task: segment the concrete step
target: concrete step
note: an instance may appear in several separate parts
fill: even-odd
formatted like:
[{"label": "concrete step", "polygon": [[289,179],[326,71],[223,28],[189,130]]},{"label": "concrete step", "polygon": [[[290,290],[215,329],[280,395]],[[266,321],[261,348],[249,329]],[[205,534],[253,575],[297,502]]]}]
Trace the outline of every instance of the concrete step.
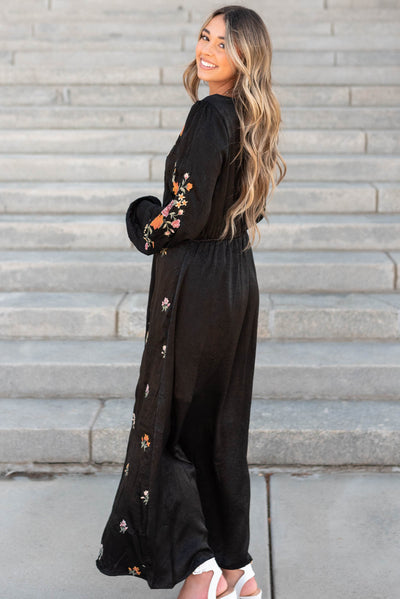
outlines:
[{"label": "concrete step", "polygon": [[[181,50],[182,40],[170,37],[165,45],[164,51],[162,51],[163,44],[162,40],[156,40],[153,45],[151,38],[128,49],[102,48],[98,49],[77,47],[63,49],[53,45],[50,52],[45,52],[46,48],[37,50],[24,47],[14,49],[13,53],[6,52],[3,58],[6,62],[17,67],[36,66],[43,63],[43,66],[65,65],[66,68],[89,66],[100,64],[104,67],[123,66],[132,66],[131,52],[135,52],[135,60],[142,66],[164,65],[168,66],[188,63],[193,59],[196,43],[196,37],[185,38],[185,50]],[[274,49],[273,59],[274,68],[284,65],[315,65],[339,66],[392,65],[399,65],[399,51],[394,49],[368,50],[332,50],[314,49],[304,50],[301,46],[291,49]]]},{"label": "concrete step", "polygon": [[259,249],[288,250],[400,250],[400,215],[395,214],[353,215],[332,214],[326,215],[285,215],[275,214],[269,216],[269,223],[264,222],[260,223],[261,239]]},{"label": "concrete step", "polygon": [[[387,251],[396,250],[400,251],[400,214],[347,214],[312,215],[302,214],[274,214],[269,216],[269,222],[259,223],[261,238],[258,248],[262,250],[382,250]],[[4,213],[0,218],[0,250],[57,250],[61,249],[74,250],[121,250],[129,248],[131,244],[126,234],[125,215],[30,215],[28,220],[25,214],[10,215]]]},{"label": "concrete step", "polygon": [[[71,182],[120,181],[142,182],[146,181],[161,182],[164,176],[165,162],[165,155],[143,154],[6,154],[0,157],[0,182],[9,182],[39,181],[44,182],[67,181]],[[324,154],[285,154],[284,159],[287,165],[285,181],[320,182],[360,182],[365,183],[398,182],[400,167],[400,154]]]},{"label": "concrete step", "polygon": [[[64,65],[35,65],[20,67],[13,65],[0,65],[0,79],[3,84],[60,84],[153,84],[182,85],[182,74],[186,63],[181,55],[181,64],[173,66],[154,66],[142,67],[130,66],[116,65],[109,67],[99,67],[98,64],[85,66],[79,61],[68,68]],[[399,66],[317,66],[299,66],[278,65],[272,68],[272,77],[275,85],[375,85],[399,85]],[[396,34],[400,32],[400,25]]]},{"label": "concrete step", "polygon": [[[192,38],[185,43],[186,50],[180,50],[182,42],[171,37],[173,44],[167,43],[164,52],[162,52],[162,40],[155,43],[153,48],[150,40],[140,46],[134,47],[130,51],[110,48],[97,50],[89,48],[63,49],[53,45],[51,52],[45,52],[46,48],[40,50],[20,48],[15,49],[12,54],[7,52],[3,57],[4,62],[20,67],[44,65],[49,66],[65,65],[66,68],[94,66],[100,64],[104,67],[123,66],[132,66],[131,52],[135,52],[135,59],[141,66],[176,65],[187,64],[193,59],[196,40]],[[399,50],[336,50],[306,50],[297,48],[292,50],[280,50],[275,48],[273,58],[275,69],[281,65],[345,66],[386,65],[398,65],[400,57]]]},{"label": "concrete step", "polygon": [[[150,279],[151,259],[137,251],[94,251],[0,251],[0,291],[115,292],[147,292]],[[255,256],[260,292],[298,293],[319,292],[390,292],[400,287],[397,271],[400,260],[400,252],[365,252],[327,251],[323,252],[309,251],[286,252],[282,251],[255,251]]]},{"label": "concrete step", "polygon": [[151,155],[141,154],[108,154],[96,155],[90,154],[82,155],[60,154],[8,154],[0,157],[0,180],[7,181],[110,181],[114,180],[121,181],[147,181],[150,177],[150,169]]},{"label": "concrete step", "polygon": [[[278,400],[257,399],[252,402],[249,432],[248,462],[253,465],[368,465],[397,465],[400,446],[400,405],[398,401],[374,400],[291,400],[282,398]],[[116,399],[103,402],[95,399],[0,399],[1,418],[0,425],[0,463],[91,463],[95,464],[121,463],[125,455],[133,408],[133,399]]]},{"label": "concrete step", "polygon": [[[137,183],[133,182],[104,182],[98,183],[76,182],[2,182],[0,186],[0,214],[8,213],[13,214],[125,214],[130,203],[138,197],[145,195],[154,195],[161,198],[163,193],[163,184],[154,182]],[[284,181],[276,189],[268,207],[269,213],[351,213],[400,212],[400,183],[360,183],[288,182]]]},{"label": "concrete step", "polygon": [[45,293],[36,292],[30,293],[14,293],[0,293],[0,337],[5,338],[17,337],[24,338],[111,338],[117,335],[117,328],[119,307],[125,295],[121,293]]},{"label": "concrete step", "polygon": [[[384,107],[340,106],[336,107],[320,106],[298,106],[289,108],[283,108],[282,112],[284,123],[279,137],[283,139],[289,129],[312,129],[312,133],[317,133],[314,129],[331,130],[353,130],[357,128],[368,129],[393,129],[395,135],[398,130],[400,121],[400,109],[395,107]],[[185,120],[188,109],[177,107],[166,107],[161,110],[161,127],[166,128],[178,128]],[[38,112],[44,112],[44,109],[38,109]]]},{"label": "concrete step", "polygon": [[327,8],[349,8],[353,9],[368,8],[400,8],[400,0],[327,0]]},{"label": "concrete step", "polygon": [[[68,51],[75,50],[83,53],[109,50],[131,52],[188,51],[193,52],[197,41],[198,23],[171,23],[168,27],[169,35],[165,35],[165,25],[157,27],[154,21],[150,27],[142,23],[128,22],[95,22],[79,23],[71,22],[47,23],[39,22],[31,25],[10,23],[5,25],[0,32],[0,50],[11,51]],[[270,32],[274,42],[274,58],[275,64],[281,63],[282,58],[279,53],[291,51],[312,52],[324,51],[355,52],[365,51],[374,52],[392,52],[400,49],[400,42],[397,36],[374,37],[361,34],[351,37],[347,35],[322,35],[319,31],[298,32],[281,30],[279,24],[273,24]],[[391,64],[385,62],[385,57],[377,54],[378,64]]]},{"label": "concrete step", "polygon": [[[0,293],[0,338],[61,338],[65,339],[88,338],[144,338],[148,294],[144,292],[135,294],[109,293],[46,293],[36,292],[26,293]],[[400,292],[383,294],[333,294],[329,295],[315,294],[261,294],[258,333],[259,339],[319,339],[323,340],[380,339],[398,339],[400,335]]]},{"label": "concrete step", "polygon": [[[365,66],[293,66],[279,65],[272,69],[272,79],[276,85],[303,85],[308,84],[317,85],[360,85],[398,85],[400,76],[400,66],[373,66],[369,67]],[[162,69],[163,75],[163,84],[180,84],[182,76],[182,67],[174,66],[166,66]],[[381,35],[390,34],[386,29],[386,24],[384,24]],[[10,68],[3,67],[5,77],[10,72]],[[396,25],[396,35],[400,34],[400,23]],[[357,24],[349,25],[349,32]],[[119,74],[115,71],[114,76],[116,80]],[[43,72],[41,77],[45,80],[45,73]],[[79,74],[74,76],[78,78]]]},{"label": "concrete step", "polygon": [[[314,339],[327,340],[378,339],[398,339],[400,335],[400,294],[395,292],[391,294],[333,294],[329,295],[315,294],[260,294],[260,304],[258,334],[258,339]],[[128,339],[134,337],[144,338],[147,301],[147,294],[128,294],[118,307],[118,336]],[[27,331],[28,323],[22,328],[19,313],[13,307],[9,310],[10,320],[16,321],[14,330],[16,335],[23,335],[23,330]],[[3,302],[0,294],[0,306],[12,305],[14,299],[6,294]],[[3,325],[2,330],[6,332],[11,329]],[[48,331],[55,330],[46,326],[46,336]],[[43,309],[42,317],[46,314]],[[26,309],[21,307],[21,312]]]},{"label": "concrete step", "polygon": [[[0,130],[0,153],[50,153],[54,154],[65,153],[77,154],[140,153],[156,153],[163,152],[167,154],[176,141],[177,135],[176,129],[141,128],[137,129],[124,129],[123,136],[120,129],[103,129],[99,130],[87,129],[76,130],[72,129],[22,129],[16,130],[6,129]],[[350,154],[367,152],[371,154],[386,154],[400,153],[400,130],[362,131],[355,129],[346,130],[322,129],[291,129],[287,126],[280,134],[279,149],[281,153],[296,153],[303,154],[320,152],[326,154]]]},{"label": "concrete step", "polygon": [[[253,388],[255,397],[267,399],[381,399],[400,400],[400,344],[396,341],[269,341],[259,341],[257,348],[256,368]],[[138,374],[144,341],[106,340],[62,340],[1,340],[0,345],[0,397],[5,398],[119,398],[131,396],[134,392],[135,384]]]},{"label": "concrete step", "polygon": [[[400,445],[400,406],[397,401],[363,400],[356,401],[340,400],[315,400],[309,401],[280,399],[280,400],[261,400],[253,401],[252,406],[249,433],[249,463],[258,464],[311,464],[343,466],[347,465],[398,464],[398,452]],[[98,423],[103,419],[100,413]]]},{"label": "concrete step", "polygon": [[[72,105],[0,107],[0,126],[8,136],[9,144],[21,134],[29,136],[24,143],[29,147],[31,135],[40,136],[42,145],[47,142],[53,151],[55,140],[51,146],[51,141],[57,134],[65,136],[66,145],[73,136],[87,135],[111,136],[115,130],[115,136],[121,135],[119,145],[132,128],[130,135],[143,135],[143,129],[147,129],[145,140],[153,134],[153,149],[155,140],[159,135],[162,143],[163,137],[171,135],[174,129],[174,142],[185,121],[190,108],[190,102],[183,107],[177,106],[83,106]],[[363,152],[367,149],[366,137],[356,129],[367,129],[366,136],[382,134],[382,130],[392,129],[391,134],[398,136],[400,117],[399,107],[335,106],[298,106],[283,109],[284,126],[281,131],[280,139],[284,139],[287,135],[306,135],[312,142],[314,134],[318,143],[322,143],[322,152],[330,148],[329,141],[339,147],[338,152],[342,152],[347,137],[356,136],[356,140],[350,148],[354,152]],[[41,131],[44,129],[67,129],[69,132]],[[290,129],[303,129],[303,132],[291,132]],[[326,143],[321,137],[321,133],[328,138]],[[61,144],[56,151],[64,150]],[[86,129],[100,130],[92,133]],[[131,142],[127,139],[126,144],[130,147]],[[86,145],[91,143],[90,136]],[[70,95],[67,89],[64,94]],[[29,130],[40,130],[31,133]],[[59,145],[64,141],[59,139]],[[104,101],[99,99],[100,105]]]},{"label": "concrete step", "polygon": [[[397,50],[385,51],[338,51],[334,53],[334,63],[338,65],[364,65],[369,64],[378,65],[398,65],[400,62],[400,55]],[[304,61],[299,64],[317,64],[317,62],[312,63],[310,57],[304,53]],[[289,57],[282,52],[280,56],[281,64],[287,64]],[[327,60],[329,56],[325,56],[325,60]]]},{"label": "concrete step", "polygon": [[[313,1],[302,5],[294,2],[285,2],[280,5],[280,11],[276,11],[275,7],[272,3],[261,0],[255,0],[252,4],[257,11],[265,18],[277,21],[280,13],[287,16],[291,15],[294,20],[305,20],[309,14],[311,21],[351,20],[355,12],[352,7],[331,7],[327,8],[323,5],[321,0]],[[54,0],[51,11],[65,15],[81,10],[81,15],[101,16],[105,19],[109,14],[109,10],[103,5],[94,0],[86,2],[84,6],[75,1],[63,0]],[[169,11],[171,21],[175,15],[187,11],[191,16],[191,20],[202,22],[209,12],[215,8],[215,2],[211,0],[205,1],[201,8],[193,0],[189,3],[187,0],[179,5],[172,6]],[[378,7],[368,7],[361,11],[359,20],[364,21],[386,20],[390,21],[399,19],[399,10],[397,6],[383,7],[379,4]],[[148,21],[145,17],[154,17],[154,13],[150,12],[148,7],[138,6],[138,2],[130,4],[123,0],[113,6],[113,15],[120,14],[126,16],[132,16],[137,12],[141,13],[142,19]],[[165,10],[165,4],[159,1],[154,5]]]},{"label": "concrete step", "polygon": [[[14,110],[19,106],[28,106],[32,108],[50,106],[90,106],[93,110],[95,106],[156,107],[160,108],[182,106],[189,110],[191,102],[184,89],[176,85],[126,85],[42,84],[32,84],[20,85],[2,85],[1,90],[0,107],[12,106]],[[350,118],[357,118],[359,123],[366,122],[375,123],[384,122],[383,106],[396,108],[400,103],[400,85],[386,86],[362,85],[358,86],[344,85],[333,86],[327,85],[291,85],[279,86],[275,85],[274,90],[282,105],[285,116],[285,128],[287,115],[291,119],[307,106],[315,106],[308,116],[315,120],[319,114],[333,124],[330,112],[320,110],[326,106],[331,106],[333,111],[338,114],[336,107],[353,107],[353,112],[340,112],[341,127],[352,128]],[[374,120],[373,112],[361,109],[366,106],[376,106],[378,113]],[[19,120],[26,118],[22,112],[18,119],[13,117],[13,125],[18,126]],[[141,111],[142,118],[154,113],[150,111]],[[303,119],[304,127],[309,125],[307,120]],[[32,121],[31,128],[36,127],[36,122]],[[355,112],[354,106],[361,107]],[[149,126],[154,127],[151,120]]]},{"label": "concrete step", "polygon": [[[83,4],[73,0],[55,0],[49,5],[47,0],[20,0],[19,4],[11,4],[1,9],[6,16],[23,19],[35,17],[60,17],[77,19],[84,16],[92,20],[101,19],[105,20],[111,17],[135,17],[140,21],[148,22],[155,15],[150,9],[137,1],[129,3],[123,0],[113,3],[112,11],[109,6],[94,0],[89,0]],[[274,20],[278,19],[279,14],[291,13],[294,20],[304,20],[309,14],[312,21],[339,19],[351,20],[358,6],[347,3],[328,6],[321,0],[309,0],[296,3],[292,0],[283,2],[279,5],[279,11],[276,11],[276,6],[268,0],[253,0],[252,6],[264,16]],[[157,7],[157,19],[180,20],[189,20],[189,14],[192,20],[204,21],[206,14],[216,7],[212,0],[204,0],[201,10],[193,0],[175,3],[167,8],[163,0],[153,0],[152,4],[153,11]],[[386,3],[368,0],[360,13],[359,20],[395,20],[399,13],[398,6],[390,0]]]},{"label": "concrete step", "polygon": [[[345,155],[335,154],[325,155],[309,154],[305,155],[297,154],[285,154],[284,159],[287,165],[287,171],[284,181],[292,181],[357,182],[398,182],[400,169],[400,155],[394,154],[379,154],[371,155],[359,154]],[[151,166],[152,180],[161,180],[164,174],[165,162],[165,156],[157,156],[151,160]],[[0,168],[0,178],[5,178]],[[14,160],[18,161],[18,156],[14,155]]]}]

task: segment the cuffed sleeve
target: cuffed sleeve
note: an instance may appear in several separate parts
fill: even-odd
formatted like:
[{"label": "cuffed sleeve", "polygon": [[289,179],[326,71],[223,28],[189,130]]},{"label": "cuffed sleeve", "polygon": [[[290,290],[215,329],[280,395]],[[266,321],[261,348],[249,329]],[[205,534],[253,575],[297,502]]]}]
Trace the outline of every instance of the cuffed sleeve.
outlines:
[{"label": "cuffed sleeve", "polygon": [[126,219],[129,238],[141,252],[148,254],[155,253],[165,247],[171,247],[188,239],[196,239],[204,228],[210,216],[214,191],[229,150],[229,134],[224,120],[216,107],[210,102],[203,100],[193,105],[174,151],[174,167],[170,179],[165,181],[164,195],[162,205],[154,196],[146,196],[134,201],[129,207]]}]

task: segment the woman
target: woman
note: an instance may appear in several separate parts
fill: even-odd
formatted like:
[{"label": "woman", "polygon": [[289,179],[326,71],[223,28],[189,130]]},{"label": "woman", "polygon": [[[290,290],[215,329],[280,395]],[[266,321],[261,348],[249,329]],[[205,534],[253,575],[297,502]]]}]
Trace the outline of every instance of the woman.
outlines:
[{"label": "woman", "polygon": [[[141,252],[153,255],[146,323],[145,344],[135,396],[135,404],[124,469],[103,537],[97,567],[108,576],[129,574],[143,578],[151,588],[169,588],[186,578],[178,599],[261,597],[251,565],[252,557],[248,552],[250,484],[246,454],[256,346],[259,294],[251,246],[258,221],[264,217],[269,186],[276,187],[272,171],[281,159],[279,184],[287,169],[277,150],[280,108],[270,86],[271,44],[264,23],[254,11],[234,5],[215,10],[201,29],[194,60],[184,72],[184,84],[194,102],[184,127],[166,160],[163,203],[153,196],[140,197],[129,206],[126,219],[129,238]],[[200,79],[208,83],[210,95],[198,102],[197,95]]]}]

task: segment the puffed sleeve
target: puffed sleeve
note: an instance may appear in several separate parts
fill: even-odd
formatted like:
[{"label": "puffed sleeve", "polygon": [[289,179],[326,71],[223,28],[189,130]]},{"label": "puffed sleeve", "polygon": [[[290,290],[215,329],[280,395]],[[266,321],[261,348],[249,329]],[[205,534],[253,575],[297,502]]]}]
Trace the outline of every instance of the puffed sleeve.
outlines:
[{"label": "puffed sleeve", "polygon": [[166,247],[172,247],[187,239],[196,239],[206,224],[212,208],[212,200],[216,184],[229,150],[229,134],[224,120],[216,107],[210,102],[203,100],[195,103],[190,110],[182,133],[176,145],[174,168],[169,179],[165,180],[165,185],[162,206],[155,196],[146,196],[136,199],[129,207],[126,217],[128,236],[137,248],[145,254],[152,254]]}]

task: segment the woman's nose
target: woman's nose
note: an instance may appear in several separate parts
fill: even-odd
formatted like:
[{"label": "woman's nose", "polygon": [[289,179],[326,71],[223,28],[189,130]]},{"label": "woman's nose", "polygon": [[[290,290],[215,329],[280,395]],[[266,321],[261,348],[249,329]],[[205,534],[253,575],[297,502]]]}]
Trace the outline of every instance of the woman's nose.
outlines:
[{"label": "woman's nose", "polygon": [[212,55],[213,51],[212,45],[210,40],[203,47],[203,53],[204,53],[208,55]]}]

